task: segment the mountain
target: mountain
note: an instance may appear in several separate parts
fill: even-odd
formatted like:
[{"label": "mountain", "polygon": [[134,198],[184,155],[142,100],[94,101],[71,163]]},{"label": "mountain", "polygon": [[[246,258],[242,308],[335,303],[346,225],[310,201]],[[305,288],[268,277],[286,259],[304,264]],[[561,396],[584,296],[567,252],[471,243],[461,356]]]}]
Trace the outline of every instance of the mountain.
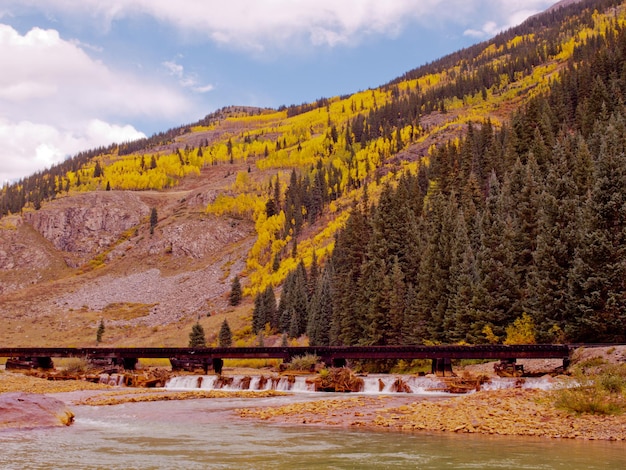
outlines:
[{"label": "mountain", "polygon": [[[101,319],[105,325],[104,345],[185,346],[192,323],[201,322],[213,343],[224,319],[229,321],[236,344],[256,344],[259,332],[269,341],[281,341],[280,334],[317,344],[406,344],[436,342],[541,341],[624,341],[626,334],[625,174],[624,105],[626,58],[625,5],[616,0],[565,2],[496,37],[413,70],[378,88],[273,110],[243,107],[224,108],[197,122],[138,141],[85,152],[60,165],[1,189],[0,196],[0,313],[3,323],[0,340],[5,345],[93,345]],[[244,301],[231,307],[228,297],[235,277],[242,280]]]}]

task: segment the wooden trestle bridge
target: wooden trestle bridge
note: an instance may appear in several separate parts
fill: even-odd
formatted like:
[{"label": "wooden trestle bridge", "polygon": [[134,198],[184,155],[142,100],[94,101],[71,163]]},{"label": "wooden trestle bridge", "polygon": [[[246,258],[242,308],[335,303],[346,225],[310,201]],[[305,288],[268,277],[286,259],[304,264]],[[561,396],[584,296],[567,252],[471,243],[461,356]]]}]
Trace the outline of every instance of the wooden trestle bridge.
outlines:
[{"label": "wooden trestle bridge", "polygon": [[514,365],[517,359],[562,359],[564,370],[568,367],[573,346],[561,344],[534,344],[532,345],[483,345],[465,346],[451,345],[429,346],[377,346],[325,347],[257,347],[203,348],[181,348],[173,347],[155,348],[137,347],[49,348],[12,348],[0,347],[0,357],[10,358],[12,363],[37,368],[54,368],[53,358],[79,357],[91,361],[121,366],[130,370],[134,369],[140,358],[168,358],[174,369],[191,366],[202,367],[206,371],[210,368],[221,374],[223,359],[232,358],[281,359],[285,362],[290,362],[292,358],[305,355],[316,355],[326,364],[335,367],[345,366],[348,360],[363,359],[432,359],[432,372],[442,376],[447,372],[452,372],[451,361],[461,359],[498,359],[507,364]]}]

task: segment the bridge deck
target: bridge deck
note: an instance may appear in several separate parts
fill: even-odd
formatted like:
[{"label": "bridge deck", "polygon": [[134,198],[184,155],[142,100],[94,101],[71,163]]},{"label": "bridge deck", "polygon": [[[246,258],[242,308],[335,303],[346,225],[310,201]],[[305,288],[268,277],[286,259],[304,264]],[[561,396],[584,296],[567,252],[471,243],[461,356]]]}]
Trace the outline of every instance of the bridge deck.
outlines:
[{"label": "bridge deck", "polygon": [[571,349],[568,345],[556,344],[542,344],[540,345],[487,345],[465,346],[448,345],[440,346],[365,346],[343,347],[244,347],[222,348],[111,348],[107,347],[85,348],[0,348],[0,357],[67,357],[135,359],[142,358],[211,359],[216,358],[276,358],[285,360],[311,353],[324,359],[501,359],[516,359],[529,358],[546,359],[551,358],[564,359],[569,357]]}]

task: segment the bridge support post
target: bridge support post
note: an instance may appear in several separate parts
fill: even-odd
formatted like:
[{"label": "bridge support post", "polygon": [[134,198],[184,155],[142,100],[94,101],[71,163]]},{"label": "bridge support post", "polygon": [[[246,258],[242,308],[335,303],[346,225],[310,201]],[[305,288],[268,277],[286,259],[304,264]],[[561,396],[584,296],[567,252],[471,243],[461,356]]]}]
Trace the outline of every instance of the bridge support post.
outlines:
[{"label": "bridge support post", "polygon": [[54,369],[54,365],[51,357],[38,357],[34,358],[36,365],[37,368],[46,369]]},{"label": "bridge support post", "polygon": [[213,368],[216,374],[220,375],[222,374],[223,364],[224,363],[223,359],[219,358],[213,358],[212,361]]},{"label": "bridge support post", "polygon": [[138,358],[131,358],[125,357],[127,358],[122,358],[122,364],[125,370],[134,370],[138,361]]},{"label": "bridge support post", "polygon": [[571,363],[571,361],[570,357],[567,357],[563,358],[563,371],[566,371],[569,367]]},{"label": "bridge support post", "polygon": [[454,375],[452,370],[452,366],[451,359],[447,358],[433,358],[432,361],[432,374],[433,374],[439,377],[445,377],[447,372],[449,377]]},{"label": "bridge support post", "polygon": [[344,358],[332,358],[331,363],[332,361],[332,367],[337,368],[341,368],[346,367],[347,363],[347,360]]}]

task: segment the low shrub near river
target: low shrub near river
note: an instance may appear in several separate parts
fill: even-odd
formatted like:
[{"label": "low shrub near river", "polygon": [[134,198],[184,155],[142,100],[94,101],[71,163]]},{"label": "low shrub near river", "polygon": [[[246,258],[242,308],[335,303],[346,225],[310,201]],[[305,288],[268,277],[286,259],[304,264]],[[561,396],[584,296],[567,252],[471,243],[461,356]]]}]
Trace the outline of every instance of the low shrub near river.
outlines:
[{"label": "low shrub near river", "polygon": [[581,363],[576,368],[573,374],[575,382],[574,386],[556,391],[556,406],[562,409],[579,414],[585,413],[607,415],[624,413],[626,409],[626,364],[601,364],[596,361],[592,364]]}]

